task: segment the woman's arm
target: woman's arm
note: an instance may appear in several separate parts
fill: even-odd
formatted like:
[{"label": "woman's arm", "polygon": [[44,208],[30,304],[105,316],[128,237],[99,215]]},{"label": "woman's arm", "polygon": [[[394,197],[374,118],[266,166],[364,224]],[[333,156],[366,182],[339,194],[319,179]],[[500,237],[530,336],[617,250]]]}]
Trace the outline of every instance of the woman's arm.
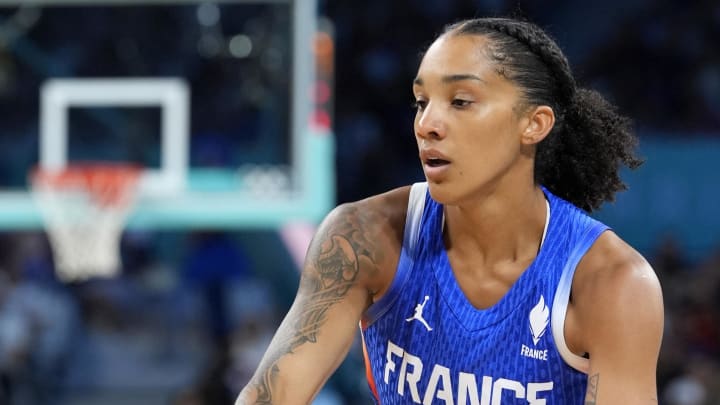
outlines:
[{"label": "woman's arm", "polygon": [[392,254],[388,254],[387,249],[397,244],[392,242],[392,232],[388,232],[387,220],[362,203],[341,205],[330,213],[316,234],[307,254],[296,299],[275,335],[252,379],[239,395],[236,404],[308,404],[345,357],[358,330],[358,324],[362,314],[372,301],[372,282],[381,269],[392,265]]},{"label": "woman's arm", "polygon": [[656,371],[663,330],[663,300],[659,282],[652,268],[642,256],[623,242],[613,232],[606,232],[598,240],[581,264],[583,268],[581,281],[573,286],[574,305],[577,312],[583,350],[588,352],[590,357],[590,367],[585,405],[628,404],[654,404],[658,403],[656,380]]}]

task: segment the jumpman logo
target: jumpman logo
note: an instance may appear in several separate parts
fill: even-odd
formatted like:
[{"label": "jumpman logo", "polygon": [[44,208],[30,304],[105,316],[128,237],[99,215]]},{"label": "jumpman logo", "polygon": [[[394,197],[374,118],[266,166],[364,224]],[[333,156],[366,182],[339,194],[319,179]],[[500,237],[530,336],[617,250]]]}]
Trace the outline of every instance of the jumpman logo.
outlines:
[{"label": "jumpman logo", "polygon": [[414,315],[411,317],[406,319],[406,322],[409,322],[413,320],[416,320],[420,322],[425,326],[428,331],[432,331],[433,330],[426,321],[423,317],[422,313],[425,305],[429,299],[429,296],[426,295],[422,304],[416,305]]}]

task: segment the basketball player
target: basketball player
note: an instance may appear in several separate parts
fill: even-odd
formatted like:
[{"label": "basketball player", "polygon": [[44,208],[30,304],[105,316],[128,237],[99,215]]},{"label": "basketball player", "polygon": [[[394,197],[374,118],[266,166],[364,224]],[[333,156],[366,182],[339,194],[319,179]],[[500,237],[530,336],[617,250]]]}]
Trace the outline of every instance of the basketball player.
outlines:
[{"label": "basketball player", "polygon": [[663,303],[658,279],[644,258],[607,227],[585,215],[626,187],[617,175],[620,166],[638,167],[630,125],[598,93],[577,87],[562,51],[541,29],[531,24],[508,19],[477,19],[450,25],[426,51],[412,87],[417,105],[414,132],[427,182],[337,207],[324,221],[309,248],[296,300],[276,334],[252,380],[240,394],[236,404],[308,404],[346,355],[360,322],[369,384],[376,401],[383,404],[657,404],[655,372],[663,326]]}]

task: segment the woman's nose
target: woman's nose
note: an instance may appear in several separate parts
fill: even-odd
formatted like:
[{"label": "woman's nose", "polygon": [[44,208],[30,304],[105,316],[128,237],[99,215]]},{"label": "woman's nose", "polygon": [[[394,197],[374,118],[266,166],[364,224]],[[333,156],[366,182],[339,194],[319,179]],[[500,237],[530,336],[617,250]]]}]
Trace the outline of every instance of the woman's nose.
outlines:
[{"label": "woman's nose", "polygon": [[445,125],[441,115],[437,108],[435,108],[429,103],[423,110],[419,112],[419,116],[416,121],[416,135],[425,138],[441,138],[445,136]]}]

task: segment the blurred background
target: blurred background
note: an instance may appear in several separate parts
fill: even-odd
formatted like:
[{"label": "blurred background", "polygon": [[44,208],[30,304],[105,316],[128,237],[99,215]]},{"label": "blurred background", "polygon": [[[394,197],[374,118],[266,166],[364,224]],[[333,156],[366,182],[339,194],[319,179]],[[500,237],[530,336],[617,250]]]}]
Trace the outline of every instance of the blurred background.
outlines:
[{"label": "blurred background", "polygon": [[[550,32],[565,51],[581,84],[597,89],[634,120],[646,164],[637,171],[623,174],[631,189],[593,215],[606,222],[650,260],[660,278],[665,293],[666,327],[657,376],[660,405],[720,404],[720,196],[720,47],[720,5],[717,1],[607,0],[601,2],[472,0],[260,1],[20,1],[0,0],[0,404],[230,404],[254,370],[275,329],[294,298],[299,266],[313,228],[331,207],[423,179],[412,136],[411,84],[422,52],[447,23],[477,16],[513,15],[530,19]],[[42,152],[47,84],[57,79],[76,81],[92,78],[174,80],[188,109],[173,117],[188,124],[166,137],[168,101],[160,96],[147,102],[127,102],[102,93],[94,103],[84,103],[71,93],[57,110],[65,114],[63,159],[128,162],[165,173],[170,145],[185,146],[186,187],[172,196],[151,197],[144,188],[120,242],[121,271],[115,276],[65,281],[58,279],[53,251],[32,196],[28,174],[45,156]],[[358,342],[316,402],[320,404],[371,404]]]}]

